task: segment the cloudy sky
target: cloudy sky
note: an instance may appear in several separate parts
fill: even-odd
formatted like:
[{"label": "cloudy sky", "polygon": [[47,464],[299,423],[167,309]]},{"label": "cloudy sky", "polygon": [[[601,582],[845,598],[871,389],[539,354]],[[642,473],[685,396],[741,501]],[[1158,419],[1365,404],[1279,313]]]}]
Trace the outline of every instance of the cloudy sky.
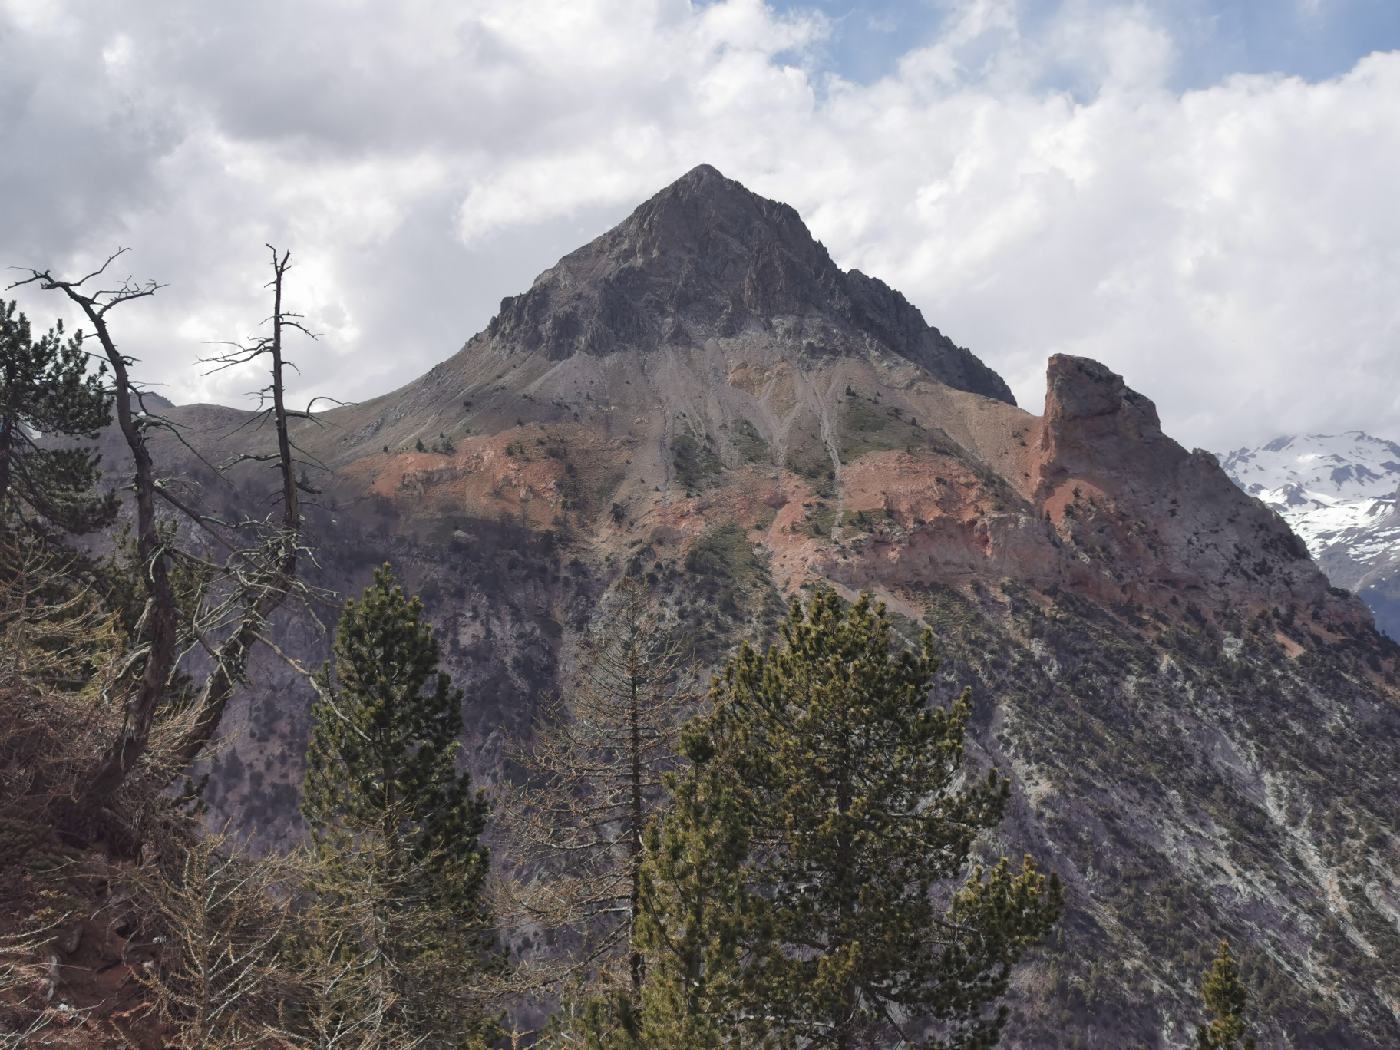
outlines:
[{"label": "cloudy sky", "polygon": [[[142,359],[141,374],[177,400],[238,401],[252,377],[200,373],[207,341],[243,337],[265,312],[266,240],[294,249],[293,297],[322,339],[300,350],[304,389],[353,399],[389,390],[451,353],[555,258],[608,227],[655,190],[701,161],[798,208],[840,264],[878,275],[906,293],[932,322],[1001,371],[1026,406],[1039,408],[1045,357],[1058,351],[1098,357],[1158,402],[1169,431],[1188,444],[1222,449],[1288,432],[1358,428],[1400,439],[1400,4],[1393,0],[714,0],[244,0],[238,4],[174,0],[0,0],[0,264],[75,270],[119,245],[131,247],[125,270],[169,284],[158,297],[113,315],[125,349]],[[38,319],[59,312],[57,297],[27,292],[21,302]]]}]

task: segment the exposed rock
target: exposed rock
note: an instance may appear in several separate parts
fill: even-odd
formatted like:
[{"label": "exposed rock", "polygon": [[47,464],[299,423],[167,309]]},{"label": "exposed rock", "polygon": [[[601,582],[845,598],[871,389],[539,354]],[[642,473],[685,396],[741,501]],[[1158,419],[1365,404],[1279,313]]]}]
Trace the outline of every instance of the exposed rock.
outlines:
[{"label": "exposed rock", "polygon": [[[994,850],[1033,851],[1066,879],[1071,901],[1062,936],[1018,982],[1008,1047],[1186,1046],[1199,973],[1222,934],[1253,964],[1270,1046],[1379,1048],[1400,1045],[1400,907],[1398,653],[1355,597],[1332,589],[1282,520],[1236,488],[1209,454],[1187,451],[1162,433],[1153,404],[1095,361],[1053,357],[1043,418],[1019,410],[993,372],[931,328],[904,298],[868,276],[840,271],[791,210],[700,167],[646,203],[621,225],[560,261],[451,359],[391,395],[329,413],[297,439],[335,469],[311,524],[323,587],[350,594],[387,558],[425,599],[452,672],[467,688],[468,758],[478,776],[499,777],[505,743],[527,732],[538,698],[567,680],[571,647],[601,589],[630,569],[680,611],[703,658],[716,662],[741,635],[764,636],[788,597],[813,582],[876,590],[909,629],[932,626],[948,656],[941,696],[972,683],[977,701],[975,756],[1014,777],[1014,813]],[[265,658],[231,718],[209,782],[212,808],[273,841],[292,838],[309,697],[282,665]],[[256,438],[211,409],[175,409],[213,459]],[[161,458],[203,485],[202,498],[246,506],[260,480],[250,469],[230,487],[207,476],[172,441]],[[314,666],[326,643],[303,621],[279,626],[287,650]],[[699,571],[686,555],[699,542],[722,552]],[[445,434],[451,452],[413,452]]]},{"label": "exposed rock", "polygon": [[885,284],[858,271],[841,272],[790,206],[759,197],[707,165],[701,165],[639,207],[626,221],[542,274],[526,294],[505,299],[486,333],[503,344],[561,360],[577,353],[602,355],[621,350],[703,342],[708,336],[734,337],[748,330],[771,331],[788,319],[818,316],[834,323],[812,347],[814,353],[840,353],[843,343],[868,339],[920,364],[949,385],[1015,403],[1002,378],[925,323],[918,310]]},{"label": "exposed rock", "polygon": [[71,955],[76,952],[81,942],[83,933],[83,925],[79,923],[72,923],[60,933],[56,943],[59,952],[65,955]]},{"label": "exposed rock", "polygon": [[1152,605],[1184,594],[1216,606],[1235,602],[1242,608],[1319,604],[1330,623],[1362,624],[1368,619],[1360,604],[1332,593],[1302,544],[1277,517],[1238,495],[1238,491],[1210,453],[1189,452],[1163,434],[1152,401],[1128,388],[1121,378],[1097,362],[1059,355],[1050,360],[1040,446],[1042,450],[1035,499],[1067,540],[1096,546],[1113,560],[1122,600]]}]

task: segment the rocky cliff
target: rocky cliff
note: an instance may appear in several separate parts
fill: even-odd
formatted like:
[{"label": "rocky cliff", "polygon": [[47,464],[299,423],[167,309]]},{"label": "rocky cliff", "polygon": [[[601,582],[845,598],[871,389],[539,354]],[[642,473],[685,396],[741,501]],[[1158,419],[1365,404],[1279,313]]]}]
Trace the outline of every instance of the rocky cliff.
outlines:
[{"label": "rocky cliff", "polygon": [[[1067,881],[1070,908],[1060,936],[1018,979],[1008,1047],[1186,1046],[1198,975],[1222,935],[1246,958],[1271,1047],[1400,1046],[1400,813],[1393,787],[1400,770],[1400,655],[1355,596],[1331,586],[1285,522],[1235,487],[1212,455],[1186,451],[1162,433],[1152,402],[1092,360],[1053,357],[1043,414],[1018,409],[1001,379],[879,280],[839,269],[793,213],[702,166],[658,194],[618,227],[558,262],[447,361],[394,394],[331,412],[297,438],[331,468],[310,528],[320,554],[314,582],[341,594],[361,587],[373,565],[388,559],[425,598],[466,699],[470,762],[486,780],[500,775],[504,743],[527,732],[539,698],[567,678],[572,644],[598,594],[625,571],[640,575],[691,623],[697,656],[714,662],[742,636],[764,636],[788,597],[815,583],[876,591],[910,632],[931,625],[948,656],[941,691],[975,687],[977,761],[1001,767],[1015,782],[1014,814],[989,850],[1033,850]],[[273,841],[293,836],[308,692],[269,658],[230,721],[209,791],[216,810]],[[226,410],[176,408],[192,443],[215,453],[254,442]],[[244,505],[261,482],[251,474],[221,480],[185,464],[206,499]],[[304,617],[282,625],[289,649],[318,661],[326,644]]]}]

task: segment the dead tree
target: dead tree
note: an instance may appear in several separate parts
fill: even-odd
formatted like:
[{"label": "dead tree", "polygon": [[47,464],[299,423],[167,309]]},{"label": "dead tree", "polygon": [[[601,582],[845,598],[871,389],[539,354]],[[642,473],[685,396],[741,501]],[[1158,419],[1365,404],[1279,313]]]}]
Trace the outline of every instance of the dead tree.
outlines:
[{"label": "dead tree", "polygon": [[543,710],[532,746],[515,755],[525,770],[525,783],[510,793],[501,810],[524,877],[510,890],[523,920],[572,931],[584,942],[580,958],[556,974],[594,985],[595,991],[622,987],[636,1001],[643,977],[641,956],[632,949],[632,928],[638,909],[643,832],[664,794],[663,774],[674,765],[676,739],[684,715],[694,704],[685,654],[675,631],[641,583],[625,578],[610,596],[578,655],[578,673],[571,689]]},{"label": "dead tree", "polygon": [[143,938],[158,945],[158,955],[151,966],[137,969],[134,978],[144,987],[169,1036],[169,1046],[180,1048],[262,1048],[286,1044],[277,1038],[286,997],[297,992],[297,966],[288,953],[296,919],[288,887],[295,885],[293,868],[283,857],[254,858],[240,852],[236,841],[226,833],[201,836],[177,826],[154,838],[152,859],[125,874],[123,881],[142,918]]},{"label": "dead tree", "polygon": [[[138,642],[126,658],[129,675],[140,669],[140,679],[126,691],[121,731],[96,764],[78,811],[106,808],[145,755],[153,726],[184,654],[193,647],[204,648],[213,665],[198,688],[188,728],[164,765],[172,778],[193,762],[216,733],[226,706],[244,675],[250,653],[268,619],[296,587],[302,520],[297,450],[291,435],[291,420],[312,418],[311,410],[295,411],[286,406],[284,338],[289,330],[306,332],[300,316],[284,310],[283,295],[290,252],[271,250],[273,308],[266,335],[246,345],[235,344],[212,360],[216,369],[266,362],[270,377],[250,426],[271,422],[276,436],[276,451],[239,457],[272,465],[279,473],[280,518],[272,522],[221,522],[180,497],[158,478],[147,438],[149,430],[164,429],[183,441],[173,423],[148,409],[129,371],[135,360],[119,351],[108,326],[108,313],[118,305],[156,293],[159,284],[125,279],[109,290],[91,287],[126,250],[119,250],[93,272],[71,282],[37,269],[19,283],[62,292],[81,309],[102,347],[113,378],[113,402],[118,425],[131,455],[136,544],[145,602],[135,633]],[[173,547],[156,511],[159,500],[213,536],[228,555],[219,563]],[[171,577],[175,560],[188,560],[213,581],[211,606],[202,601],[183,619]],[[257,542],[244,542],[252,531]]]},{"label": "dead tree", "polygon": [[130,655],[130,666],[140,666],[140,681],[126,694],[121,730],[99,762],[87,784],[85,798],[101,803],[111,799],[144,753],[153,723],[177,661],[178,632],[176,600],[170,576],[171,553],[161,537],[157,517],[158,483],[145,432],[149,421],[129,372],[133,359],[119,351],[106,320],[113,309],[128,302],[154,295],[160,286],[154,281],[136,283],[129,276],[110,288],[91,287],[126,250],[121,248],[95,270],[73,281],[56,277],[49,271],[36,271],[16,285],[36,283],[43,289],[60,291],[83,312],[101,346],[113,377],[113,401],[117,423],[132,458],[132,485],[135,514],[136,551],[145,595],[144,607],[137,628],[138,646]]},{"label": "dead tree", "polygon": [[212,651],[213,665],[199,692],[194,725],[179,749],[183,767],[193,763],[216,732],[225,709],[245,671],[250,652],[259,639],[269,617],[285,602],[296,581],[302,526],[300,493],[310,488],[297,479],[298,451],[290,434],[290,420],[311,420],[311,411],[290,410],[286,405],[284,373],[289,364],[284,355],[284,334],[294,330],[310,336],[300,315],[285,311],[283,301],[285,276],[290,266],[290,251],[280,253],[269,244],[272,260],[273,311],[267,321],[268,333],[246,345],[234,344],[212,360],[216,371],[266,360],[270,379],[259,392],[259,410],[250,422],[254,425],[272,422],[277,446],[275,452],[242,454],[234,462],[268,463],[279,473],[281,521],[251,557],[242,558],[235,571],[235,606],[241,610],[231,631]]}]

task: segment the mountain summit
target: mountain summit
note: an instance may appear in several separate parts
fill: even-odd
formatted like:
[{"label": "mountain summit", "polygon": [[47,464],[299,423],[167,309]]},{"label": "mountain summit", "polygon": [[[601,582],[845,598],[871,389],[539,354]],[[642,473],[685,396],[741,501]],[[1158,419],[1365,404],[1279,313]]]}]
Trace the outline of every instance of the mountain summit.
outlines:
[{"label": "mountain summit", "polygon": [[1357,592],[1372,609],[1381,628],[1394,638],[1400,638],[1400,445],[1357,431],[1334,434],[1283,435],[1258,448],[1238,448],[1222,458],[1222,466],[1241,487],[1275,510],[1307,544],[1313,556],[1335,585]]},{"label": "mountain summit", "polygon": [[[901,295],[868,276],[840,270],[793,212],[702,166],[641,205],[626,221],[553,265],[453,356],[402,389],[298,427],[297,443],[333,469],[307,525],[320,587],[354,594],[386,558],[425,603],[452,677],[467,687],[465,757],[485,782],[509,775],[509,747],[531,732],[542,699],[570,686],[591,614],[623,574],[641,581],[675,613],[698,661],[711,668],[742,639],[764,642],[787,601],[813,586],[875,593],[910,640],[931,628],[945,659],[935,702],[973,688],[972,758],[1011,777],[1014,798],[995,853],[1031,850],[1064,879],[1068,904],[1060,940],[1017,980],[1005,1049],[1139,1045],[1174,1050],[1191,1044],[1199,974],[1222,935],[1251,966],[1250,982],[1267,993],[1262,1046],[1382,1049],[1400,1046],[1400,869],[1400,755],[1400,655],[1356,596],[1331,586],[1284,520],[1236,487],[1210,453],[1186,450],[1163,432],[1153,402],[1099,362],[1058,355],[1049,360],[1043,414],[1018,409],[996,374],[934,330]],[[258,686],[232,714],[205,793],[214,814],[271,839],[294,837],[309,696],[281,662],[268,658],[249,675]],[[251,439],[242,414],[187,411],[191,439],[211,462],[229,458]],[[250,465],[237,494],[172,440],[161,459],[209,492],[228,492],[230,517],[266,498]],[[278,629],[286,654],[318,667],[326,644],[304,623]],[[526,939],[511,946],[523,956],[544,948]]]},{"label": "mountain summit", "polygon": [[707,339],[733,339],[755,334],[792,339],[794,350],[813,354],[849,352],[853,344],[872,343],[914,361],[950,385],[1014,404],[1009,388],[991,369],[927,324],[917,309],[885,284],[858,271],[842,271],[790,206],[760,197],[708,165],[701,165],[655,195],[615,228],[571,254],[540,276],[528,292],[505,300],[487,333],[506,343],[562,360],[576,353],[606,354],[620,350],[703,344]]}]

